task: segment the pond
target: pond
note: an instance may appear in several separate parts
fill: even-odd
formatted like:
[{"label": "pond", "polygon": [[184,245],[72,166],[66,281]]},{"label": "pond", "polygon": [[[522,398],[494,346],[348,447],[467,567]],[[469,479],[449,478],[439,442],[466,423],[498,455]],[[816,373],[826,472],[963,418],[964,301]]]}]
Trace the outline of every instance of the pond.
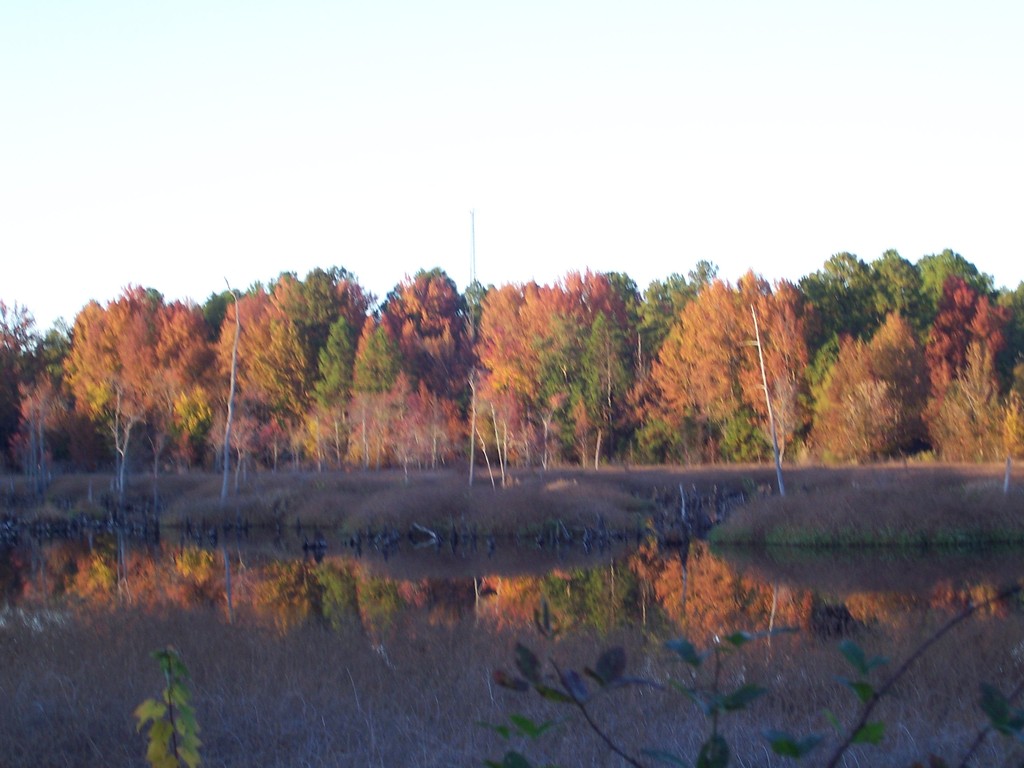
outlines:
[{"label": "pond", "polygon": [[[170,642],[179,648],[192,673],[202,728],[206,765],[480,765],[510,746],[477,722],[499,723],[518,710],[563,723],[542,743],[514,745],[560,765],[622,764],[582,725],[538,698],[506,692],[492,684],[494,668],[511,668],[517,641],[581,670],[609,645],[626,648],[630,673],[663,682],[669,678],[692,682],[689,669],[663,647],[663,640],[684,635],[698,647],[710,647],[734,630],[796,630],[764,639],[730,658],[723,681],[757,681],[772,691],[727,727],[739,764],[775,764],[758,733],[768,726],[827,734],[826,708],[846,723],[856,714],[857,699],[835,679],[851,673],[836,646],[845,639],[893,659],[889,671],[947,622],[1024,577],[1021,552],[895,555],[865,551],[843,557],[742,551],[712,552],[704,542],[661,550],[648,541],[595,540],[592,546],[558,546],[545,541],[431,540],[339,540],[331,531],[289,530],[266,534],[236,532],[211,539],[167,530],[159,544],[100,534],[52,543],[25,539],[0,554],[0,649],[6,663],[0,681],[0,743],[9,744],[9,764],[86,763],[140,765],[144,747],[130,717],[135,704],[158,690],[161,679],[147,653]],[[977,706],[979,682],[998,683],[1008,694],[1024,680],[1024,624],[1019,600],[986,605],[930,651],[881,710],[890,724],[881,752],[902,765],[935,753],[952,760],[965,752],[986,719]],[[638,687],[595,703],[595,710],[633,751],[656,745],[692,758],[707,725],[683,696]],[[1016,755],[1006,740],[986,739],[983,763]],[[554,640],[539,636],[533,621],[544,604],[559,634]]]}]

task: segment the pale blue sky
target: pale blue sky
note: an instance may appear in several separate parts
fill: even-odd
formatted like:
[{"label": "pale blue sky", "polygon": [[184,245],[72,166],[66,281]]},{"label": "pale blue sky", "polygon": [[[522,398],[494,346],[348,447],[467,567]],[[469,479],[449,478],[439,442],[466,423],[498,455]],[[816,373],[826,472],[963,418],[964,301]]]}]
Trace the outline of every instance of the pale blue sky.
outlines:
[{"label": "pale blue sky", "polygon": [[837,251],[851,251],[869,262],[891,247],[911,260],[952,247],[1005,286],[1024,281],[1024,3],[1007,2],[681,2],[457,2],[283,2],[6,0],[0,10],[0,299],[27,305],[44,329],[59,315],[71,320],[87,299],[110,300],[128,283],[155,287],[171,298],[204,299],[227,279],[240,288],[288,269],[302,275],[315,266],[344,265],[379,296],[416,269],[441,266],[464,288],[469,276],[470,208],[476,210],[478,275],[483,282],[554,281],[570,269],[625,270],[640,286],[709,258],[731,280],[750,267],[771,279],[807,275]]}]

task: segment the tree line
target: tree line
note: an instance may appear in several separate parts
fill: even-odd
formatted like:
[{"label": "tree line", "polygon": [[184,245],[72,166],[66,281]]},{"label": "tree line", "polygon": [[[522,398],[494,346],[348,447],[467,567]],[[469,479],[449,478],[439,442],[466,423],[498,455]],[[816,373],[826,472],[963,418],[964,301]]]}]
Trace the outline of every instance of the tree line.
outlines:
[{"label": "tree line", "polygon": [[[626,273],[571,272],[554,284],[470,285],[464,294],[440,268],[405,278],[380,302],[345,268],[314,269],[302,279],[291,272],[243,291],[214,293],[202,304],[167,300],[156,290],[130,286],[105,306],[92,301],[67,325],[39,332],[27,307],[0,303],[0,445],[5,463],[43,481],[55,467],[84,470],[114,467],[122,487],[127,466],[159,471],[217,467],[222,463],[232,351],[238,323],[237,386],[229,456],[235,473],[260,468],[424,468],[470,461],[497,484],[511,467],[569,464],[761,461],[771,456],[768,415],[769,397],[784,459],[871,461],[928,453],[953,462],[995,460],[1024,452],[1024,285],[1003,290],[962,256],[949,250],[911,262],[892,250],[870,263],[843,252],[800,280],[771,283],[751,271],[734,283],[718,279],[716,265],[701,260],[688,272],[653,281],[642,293]],[[759,324],[764,373],[754,341],[753,317]]]}]

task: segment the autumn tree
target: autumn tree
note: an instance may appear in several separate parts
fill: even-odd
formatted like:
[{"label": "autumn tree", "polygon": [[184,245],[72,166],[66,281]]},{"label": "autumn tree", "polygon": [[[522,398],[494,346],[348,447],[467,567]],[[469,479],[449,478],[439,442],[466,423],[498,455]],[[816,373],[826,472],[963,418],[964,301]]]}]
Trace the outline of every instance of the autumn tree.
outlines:
[{"label": "autumn tree", "polygon": [[692,300],[718,276],[718,266],[703,259],[685,276],[675,272],[666,278],[653,280],[644,292],[640,307],[638,328],[640,341],[638,355],[638,367],[642,370],[648,369],[660,350],[661,345],[685,306]]},{"label": "autumn tree", "polygon": [[454,282],[441,270],[436,268],[430,271],[420,271],[415,276],[400,283],[387,297],[381,311],[381,323],[401,351],[402,367],[414,389],[422,381],[430,392],[460,403],[468,391],[468,376],[473,364],[473,352],[469,337],[467,307]]},{"label": "autumn tree", "polygon": [[154,351],[154,367],[150,374],[149,407],[147,413],[147,432],[153,456],[154,477],[158,472],[161,458],[166,442],[174,441],[179,461],[186,465],[190,464],[206,442],[212,419],[212,391],[216,384],[214,380],[214,351],[205,334],[205,319],[199,307],[190,303],[178,301],[158,307],[155,320]]},{"label": "autumn tree", "polygon": [[157,368],[155,351],[159,314],[163,301],[158,292],[130,286],[104,309],[95,301],[87,305],[76,318],[72,335],[72,347],[67,362],[68,381],[78,407],[105,426],[112,439],[116,463],[116,484],[119,494],[123,494],[128,453],[134,431],[145,420],[152,396],[152,374]]},{"label": "autumn tree", "polygon": [[901,314],[895,312],[888,315],[884,323],[875,333],[868,346],[869,361],[872,374],[877,380],[884,382],[895,405],[895,417],[887,451],[890,455],[909,453],[923,447],[926,435],[923,419],[928,395],[928,386],[923,347],[919,342],[912,326]]},{"label": "autumn tree", "polygon": [[994,358],[1004,346],[1003,328],[1006,324],[1008,312],[992,303],[987,295],[979,293],[964,279],[955,275],[947,278],[925,349],[925,355],[931,387],[927,416],[929,421],[935,418],[950,387],[967,365],[968,351],[972,344],[980,346],[979,359]]},{"label": "autumn tree", "polygon": [[1024,458],[1024,399],[1017,391],[1011,391],[1007,398],[1004,408],[1002,422],[1003,449],[1005,456],[1014,459]]},{"label": "autumn tree", "polygon": [[945,459],[952,461],[987,461],[1000,459],[1004,443],[1004,427],[999,406],[992,349],[982,341],[972,341],[967,348],[964,362],[932,417],[929,427],[934,446]]},{"label": "autumn tree", "polygon": [[[700,443],[711,450],[724,434],[743,438],[726,452],[729,459],[755,438],[760,444],[759,452],[766,450],[767,411],[756,350],[752,345],[753,333],[751,307],[758,313],[769,389],[778,422],[782,449],[807,427],[805,371],[807,364],[804,318],[798,291],[791,284],[781,283],[774,290],[762,279],[749,272],[735,288],[718,279],[687,305],[667,338],[651,373],[657,392],[658,413],[682,429],[688,419],[699,425]],[[766,426],[756,425],[757,438],[751,428],[755,419]]]},{"label": "autumn tree", "polygon": [[924,442],[923,414],[928,390],[922,349],[909,323],[899,314],[891,313],[869,342],[845,337],[841,341],[838,359],[828,374],[819,394],[812,441],[820,453],[829,459],[860,461],[875,460],[919,450]]}]

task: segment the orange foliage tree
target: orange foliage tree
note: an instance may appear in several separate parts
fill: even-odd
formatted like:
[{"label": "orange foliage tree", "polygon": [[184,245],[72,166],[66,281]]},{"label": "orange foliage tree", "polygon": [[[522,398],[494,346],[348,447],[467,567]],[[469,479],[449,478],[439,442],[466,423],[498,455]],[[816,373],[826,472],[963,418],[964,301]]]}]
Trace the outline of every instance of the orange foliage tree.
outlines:
[{"label": "orange foliage tree", "polygon": [[922,440],[921,416],[927,391],[923,373],[923,354],[910,326],[899,314],[891,314],[869,342],[842,337],[837,361],[828,373],[818,400],[812,440],[826,458],[863,461],[888,457],[913,448]]},{"label": "orange foliage tree", "polygon": [[[789,283],[781,282],[773,289],[762,279],[749,272],[735,287],[716,279],[685,307],[665,341],[652,369],[652,381],[658,396],[651,398],[657,415],[682,430],[688,420],[698,425],[705,450],[713,448],[715,438],[724,440],[733,458],[751,458],[763,454],[768,443],[762,433],[756,434],[757,447],[751,446],[752,435],[742,436],[754,419],[766,426],[767,410],[756,349],[752,345],[753,334],[751,306],[758,314],[766,372],[782,450],[807,428],[806,373],[808,355],[805,337],[805,322],[798,291]],[[715,458],[710,449],[706,458]]]}]

